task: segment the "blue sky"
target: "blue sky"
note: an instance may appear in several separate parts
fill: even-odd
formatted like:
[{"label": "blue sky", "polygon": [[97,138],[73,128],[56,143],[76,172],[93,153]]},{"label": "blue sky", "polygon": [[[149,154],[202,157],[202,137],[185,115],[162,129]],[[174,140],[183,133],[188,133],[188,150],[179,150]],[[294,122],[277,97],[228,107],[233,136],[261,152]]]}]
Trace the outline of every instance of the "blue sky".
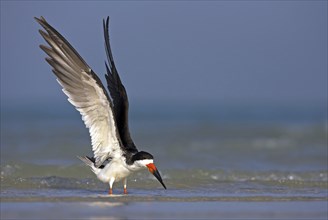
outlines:
[{"label": "blue sky", "polygon": [[136,2],[132,1],[68,1],[1,1],[1,105],[23,102],[40,103],[48,101],[63,102],[64,96],[51,71],[50,67],[44,60],[45,55],[38,46],[45,43],[38,32],[39,26],[34,20],[34,16],[44,16],[74,47],[99,76],[104,79],[105,68],[104,63],[105,57],[102,23],[102,19],[109,15],[111,20],[110,27],[111,44],[117,68],[126,87],[131,102],[157,101],[231,103],[260,103],[264,102],[275,103],[324,103],[327,99],[327,1],[197,1],[159,2],[145,1]]}]

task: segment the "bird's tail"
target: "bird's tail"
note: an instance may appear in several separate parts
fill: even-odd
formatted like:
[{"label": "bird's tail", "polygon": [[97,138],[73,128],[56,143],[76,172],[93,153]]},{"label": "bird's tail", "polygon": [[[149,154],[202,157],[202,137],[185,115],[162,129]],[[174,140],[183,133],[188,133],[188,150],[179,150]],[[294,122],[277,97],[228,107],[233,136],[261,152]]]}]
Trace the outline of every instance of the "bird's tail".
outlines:
[{"label": "bird's tail", "polygon": [[93,158],[91,158],[87,156],[82,156],[84,157],[78,156],[77,156],[80,160],[90,167],[92,171],[96,174],[98,174],[98,173],[100,169],[96,167],[95,167]]}]

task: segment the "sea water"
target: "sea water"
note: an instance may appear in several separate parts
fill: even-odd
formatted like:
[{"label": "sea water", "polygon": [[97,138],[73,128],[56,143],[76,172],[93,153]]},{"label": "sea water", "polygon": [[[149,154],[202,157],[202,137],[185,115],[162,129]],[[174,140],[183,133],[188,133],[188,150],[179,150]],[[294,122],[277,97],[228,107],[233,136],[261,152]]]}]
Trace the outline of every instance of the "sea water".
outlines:
[{"label": "sea water", "polygon": [[[165,217],[199,217],[215,218],[219,216],[239,218],[246,217],[325,218],[327,213],[328,174],[327,161],[327,123],[325,106],[288,105],[274,106],[202,105],[198,104],[144,103],[139,105],[131,106],[130,121],[131,134],[139,150],[147,151],[154,155],[156,164],[168,189],[163,189],[159,182],[146,170],[131,175],[128,179],[128,195],[123,195],[123,184],[119,182],[114,184],[114,196],[107,196],[108,185],[99,181],[90,170],[75,156],[92,155],[89,135],[78,113],[68,104],[59,105],[19,106],[15,105],[1,106],[1,218],[45,218],[55,210],[62,210],[60,217],[97,217],[136,218],[160,216]],[[171,216],[163,210],[170,210]],[[109,215],[106,210],[112,210]],[[125,216],[120,212],[125,210]]]}]

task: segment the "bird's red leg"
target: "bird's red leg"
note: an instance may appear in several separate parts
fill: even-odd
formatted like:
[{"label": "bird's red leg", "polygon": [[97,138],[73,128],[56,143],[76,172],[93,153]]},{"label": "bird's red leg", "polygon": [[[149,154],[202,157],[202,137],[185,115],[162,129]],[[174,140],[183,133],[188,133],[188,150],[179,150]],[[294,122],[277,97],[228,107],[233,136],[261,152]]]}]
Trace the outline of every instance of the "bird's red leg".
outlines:
[{"label": "bird's red leg", "polygon": [[115,178],[113,177],[111,177],[109,183],[109,190],[108,194],[111,195],[113,194],[112,188],[113,186],[113,182],[114,184]]},{"label": "bird's red leg", "polygon": [[127,178],[124,178],[124,183],[123,181],[124,185],[124,194],[128,194],[127,191]]}]

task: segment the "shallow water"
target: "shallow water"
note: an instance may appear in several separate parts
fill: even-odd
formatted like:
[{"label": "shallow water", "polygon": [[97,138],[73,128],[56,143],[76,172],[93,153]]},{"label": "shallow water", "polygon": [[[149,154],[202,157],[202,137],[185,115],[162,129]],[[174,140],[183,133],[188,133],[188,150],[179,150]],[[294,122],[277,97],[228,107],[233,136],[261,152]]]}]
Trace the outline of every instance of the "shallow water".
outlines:
[{"label": "shallow water", "polygon": [[[78,114],[70,106],[61,106],[62,112],[49,107],[45,109],[32,109],[21,111],[16,108],[6,108],[1,111],[1,217],[6,218],[44,218],[52,210],[63,210],[59,218],[76,217],[151,218],[155,216],[168,217],[201,217],[214,218],[218,216],[235,218],[248,217],[295,218],[302,217],[325,218],[327,211],[328,188],[327,159],[327,124],[325,116],[321,109],[300,109],[280,108],[276,109],[240,108],[231,108],[226,112],[214,107],[202,108],[193,107],[194,111],[187,111],[180,106],[164,112],[159,108],[137,108],[131,115],[131,131],[138,148],[150,152],[155,156],[155,162],[168,189],[164,190],[160,184],[146,170],[132,175],[128,180],[128,195],[123,195],[122,183],[114,183],[114,196],[107,196],[108,185],[97,180],[89,169],[77,159],[75,155],[91,155],[89,135]],[[115,214],[107,215],[111,209]],[[169,210],[172,216],[163,210]],[[32,211],[42,209],[42,212]]]},{"label": "shallow water", "polygon": [[[89,202],[69,203],[65,202],[59,203],[39,203],[6,203],[0,208],[7,211],[3,216],[4,218],[49,219],[63,219],[72,218],[95,219],[219,219],[304,219],[326,219],[326,207],[327,203],[323,202],[273,202],[269,203],[261,202],[183,202],[145,202],[141,203],[131,202],[127,203],[121,202],[111,202],[102,201],[98,202]],[[37,215],[30,210],[36,209],[40,210]],[[49,213],[58,213],[55,215],[49,215]],[[21,213],[16,212],[17,208]]]}]

